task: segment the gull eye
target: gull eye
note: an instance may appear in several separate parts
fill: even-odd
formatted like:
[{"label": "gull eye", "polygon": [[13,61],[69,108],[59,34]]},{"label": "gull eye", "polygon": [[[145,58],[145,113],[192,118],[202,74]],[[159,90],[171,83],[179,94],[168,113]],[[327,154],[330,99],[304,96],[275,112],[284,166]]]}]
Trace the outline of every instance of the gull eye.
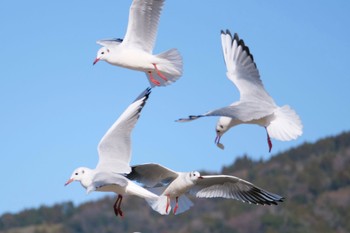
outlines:
[{"label": "gull eye", "polygon": [[75,173],[75,175],[78,175],[78,173]]},{"label": "gull eye", "polygon": [[220,128],[223,129],[224,128],[223,125],[220,125]]},{"label": "gull eye", "polygon": [[102,56],[104,53],[105,52],[101,52]]}]

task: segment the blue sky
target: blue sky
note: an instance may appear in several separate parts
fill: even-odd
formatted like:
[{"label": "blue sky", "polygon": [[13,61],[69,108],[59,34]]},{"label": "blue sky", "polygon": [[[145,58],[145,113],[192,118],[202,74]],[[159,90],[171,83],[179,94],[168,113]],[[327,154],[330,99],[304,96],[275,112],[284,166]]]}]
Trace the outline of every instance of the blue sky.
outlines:
[{"label": "blue sky", "polygon": [[[247,154],[256,159],[266,159],[281,151],[350,129],[350,106],[349,102],[350,72],[348,68],[350,49],[350,1],[296,1],[168,0],[162,12],[154,54],[174,47],[178,48],[184,58],[184,75],[177,83],[164,88],[155,88],[133,132],[133,164],[152,162],[160,163],[177,171],[204,170],[218,172],[222,166],[229,165],[239,156]],[[0,155],[1,195],[0,214],[70,200],[79,203],[101,197],[98,193],[87,194],[77,182],[66,187],[62,186],[76,167],[83,166],[94,168],[97,162],[97,144],[106,131],[138,94],[149,85],[143,73],[112,66],[104,62],[91,66],[99,46],[94,42],[99,39],[124,36],[127,24],[130,1],[22,1],[14,0],[0,2],[1,50],[0,89]],[[279,105],[289,104],[301,117],[304,127],[304,134],[295,141],[281,142],[274,140],[272,152],[268,153],[265,130],[257,126],[242,125],[232,129],[222,138],[226,150],[219,150],[214,143],[216,117],[205,118],[189,123],[175,123],[176,119],[192,114],[198,114],[230,104],[239,98],[238,91],[226,77],[220,42],[220,29],[229,29],[244,39],[254,57],[267,90]]]}]

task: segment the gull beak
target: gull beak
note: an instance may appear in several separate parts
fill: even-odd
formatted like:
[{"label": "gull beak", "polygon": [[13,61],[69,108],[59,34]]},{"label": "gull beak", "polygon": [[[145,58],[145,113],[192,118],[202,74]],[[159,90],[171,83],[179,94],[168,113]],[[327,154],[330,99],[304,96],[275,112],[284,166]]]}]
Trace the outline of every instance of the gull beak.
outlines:
[{"label": "gull beak", "polygon": [[199,176],[198,179],[204,179],[204,177],[203,176]]},{"label": "gull beak", "polygon": [[98,58],[96,58],[93,63],[94,66],[100,59]]},{"label": "gull beak", "polygon": [[217,135],[215,139],[215,143],[218,144],[220,143],[221,136],[218,132]]},{"label": "gull beak", "polygon": [[66,186],[75,180],[72,178],[70,179],[64,184]]}]

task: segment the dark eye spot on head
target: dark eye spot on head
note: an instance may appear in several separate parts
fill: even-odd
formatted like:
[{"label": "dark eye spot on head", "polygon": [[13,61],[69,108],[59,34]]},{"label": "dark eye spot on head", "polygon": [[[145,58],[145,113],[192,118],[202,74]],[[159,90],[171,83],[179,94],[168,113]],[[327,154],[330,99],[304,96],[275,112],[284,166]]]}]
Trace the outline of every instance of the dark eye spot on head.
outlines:
[{"label": "dark eye spot on head", "polygon": [[224,128],[223,125],[220,125],[220,128],[223,129]]},{"label": "dark eye spot on head", "polygon": [[104,53],[105,52],[101,52],[102,56]]},{"label": "dark eye spot on head", "polygon": [[78,173],[75,173],[75,175],[78,175]]},{"label": "dark eye spot on head", "polygon": [[83,169],[82,171],[83,175],[85,172]]}]

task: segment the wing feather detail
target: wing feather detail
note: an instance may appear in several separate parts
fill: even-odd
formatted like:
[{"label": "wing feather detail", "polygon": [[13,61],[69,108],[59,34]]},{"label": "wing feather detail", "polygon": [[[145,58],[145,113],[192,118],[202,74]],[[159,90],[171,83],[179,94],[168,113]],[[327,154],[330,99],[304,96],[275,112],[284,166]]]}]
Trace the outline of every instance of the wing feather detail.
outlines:
[{"label": "wing feather detail", "polygon": [[283,201],[283,197],[276,194],[271,193],[263,189],[257,187],[251,183],[237,177],[232,176],[220,175],[215,176],[203,176],[203,179],[199,179],[196,185],[192,189],[191,187],[190,193],[195,196],[201,198],[214,198],[218,197],[230,199],[234,199],[245,202],[253,204],[267,205],[276,204]]}]

